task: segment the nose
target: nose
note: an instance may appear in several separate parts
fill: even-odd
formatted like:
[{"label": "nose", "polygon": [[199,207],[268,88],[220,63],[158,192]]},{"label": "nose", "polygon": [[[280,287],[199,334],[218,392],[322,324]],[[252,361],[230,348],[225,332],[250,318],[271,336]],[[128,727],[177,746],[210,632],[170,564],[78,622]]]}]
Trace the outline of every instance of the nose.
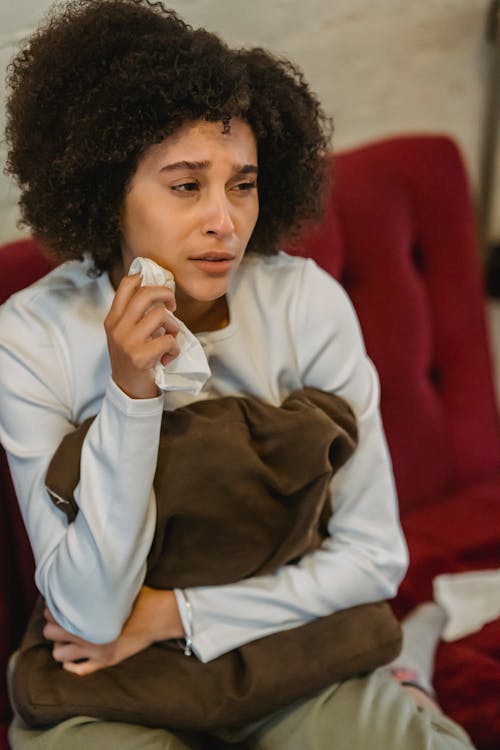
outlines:
[{"label": "nose", "polygon": [[235,227],[232,215],[230,202],[225,192],[221,194],[214,195],[207,197],[207,201],[206,210],[203,223],[203,233],[222,237],[226,237],[231,235],[235,232]]}]

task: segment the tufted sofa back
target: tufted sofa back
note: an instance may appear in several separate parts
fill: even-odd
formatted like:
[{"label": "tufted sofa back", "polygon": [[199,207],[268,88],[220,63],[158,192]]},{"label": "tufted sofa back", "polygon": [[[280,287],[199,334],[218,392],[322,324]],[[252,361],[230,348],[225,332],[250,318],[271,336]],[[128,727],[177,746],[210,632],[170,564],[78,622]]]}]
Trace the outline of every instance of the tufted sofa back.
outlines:
[{"label": "tufted sofa back", "polygon": [[418,136],[394,138],[340,154],[333,162],[334,188],[324,222],[291,251],[314,257],[323,267],[342,282],[357,309],[368,352],[379,370],[383,419],[392,456],[403,516],[409,509],[473,481],[495,475],[500,465],[499,427],[484,318],[484,298],[474,219],[464,166],[456,146],[447,137]]}]

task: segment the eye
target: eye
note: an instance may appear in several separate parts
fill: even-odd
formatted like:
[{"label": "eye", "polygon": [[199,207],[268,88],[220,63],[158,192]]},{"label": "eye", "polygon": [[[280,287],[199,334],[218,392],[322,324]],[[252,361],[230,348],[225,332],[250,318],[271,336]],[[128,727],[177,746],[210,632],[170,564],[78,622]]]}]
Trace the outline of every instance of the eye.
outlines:
[{"label": "eye", "polygon": [[197,182],[193,181],[188,181],[180,184],[172,185],[171,188],[173,191],[182,193],[187,192],[193,192],[197,190],[199,186]]},{"label": "eye", "polygon": [[234,185],[232,189],[233,189],[240,192],[246,192],[256,188],[257,186],[257,182],[255,181],[246,181],[244,182],[238,183]]}]

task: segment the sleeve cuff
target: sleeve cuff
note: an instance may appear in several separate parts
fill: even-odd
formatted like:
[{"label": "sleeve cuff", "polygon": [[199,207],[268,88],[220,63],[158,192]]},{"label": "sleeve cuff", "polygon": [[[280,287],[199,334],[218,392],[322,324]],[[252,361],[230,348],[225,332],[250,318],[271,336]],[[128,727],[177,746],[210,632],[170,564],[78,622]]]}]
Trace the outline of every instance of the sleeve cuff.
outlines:
[{"label": "sleeve cuff", "polygon": [[146,399],[134,399],[125,394],[114,381],[110,378],[106,392],[106,397],[114,407],[127,416],[148,417],[157,415],[163,411],[164,398],[164,394],[160,393],[157,397]]},{"label": "sleeve cuff", "polygon": [[193,632],[193,618],[191,604],[184,589],[174,589],[174,593],[176,597],[177,604],[179,612],[185,635],[184,639],[185,643],[184,654],[189,657],[194,652],[196,656],[199,656],[196,649],[194,648],[192,640]]}]

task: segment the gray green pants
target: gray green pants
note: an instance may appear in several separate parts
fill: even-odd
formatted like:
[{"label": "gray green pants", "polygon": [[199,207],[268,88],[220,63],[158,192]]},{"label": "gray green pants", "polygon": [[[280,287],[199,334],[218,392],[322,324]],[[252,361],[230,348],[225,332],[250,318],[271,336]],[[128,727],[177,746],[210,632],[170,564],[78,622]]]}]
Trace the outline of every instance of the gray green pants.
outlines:
[{"label": "gray green pants", "polygon": [[[463,750],[472,748],[471,742],[462,729],[445,716],[420,709],[402,687],[383,670],[379,670],[365,677],[352,679],[334,685],[307,700],[299,702],[241,730],[218,735],[235,748],[254,750]],[[12,750],[129,750],[212,750],[221,746],[217,738],[208,741],[195,736],[175,734],[165,730],[148,728],[137,725],[105,721],[79,716],[46,730],[28,729],[18,718],[13,721],[9,734]]]}]

